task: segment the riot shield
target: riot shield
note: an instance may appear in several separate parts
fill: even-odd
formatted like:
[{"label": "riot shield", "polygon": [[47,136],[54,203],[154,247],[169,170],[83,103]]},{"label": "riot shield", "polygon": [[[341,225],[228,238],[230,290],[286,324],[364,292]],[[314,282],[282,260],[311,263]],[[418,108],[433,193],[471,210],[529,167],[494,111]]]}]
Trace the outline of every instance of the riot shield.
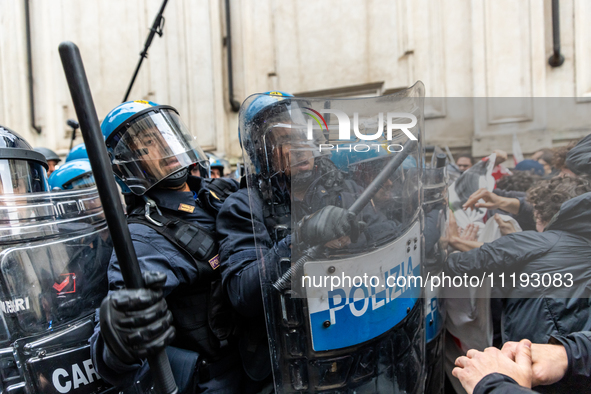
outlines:
[{"label": "riot shield", "polygon": [[[421,268],[423,258],[422,173],[423,84],[419,82],[409,89],[386,96],[358,99],[331,99],[297,98],[276,94],[251,96],[241,106],[239,127],[244,154],[248,190],[253,217],[263,217],[254,226],[261,276],[261,281],[276,391],[280,393],[308,392],[421,393],[425,380],[425,339]],[[291,256],[280,258],[269,250],[280,244],[288,244]]]},{"label": "riot shield", "polygon": [[0,337],[0,356],[3,367],[0,385],[7,391],[22,389],[28,393],[96,393],[107,389],[108,385],[97,375],[91,362],[88,341],[93,332],[95,323],[94,314],[108,290],[106,272],[113,249],[96,188],[71,191],[0,196],[0,313],[7,332]]},{"label": "riot shield", "polygon": [[[440,275],[444,263],[447,257],[447,246],[446,231],[448,219],[448,176],[445,155],[436,160],[432,160],[431,167],[424,170],[423,177],[423,189],[424,195],[423,206],[425,221],[425,230],[424,234],[425,244],[424,272],[429,273],[429,278]],[[425,284],[424,294],[426,343],[426,364],[427,372],[426,393],[440,394],[444,393],[444,319],[445,315],[444,308],[444,301],[441,296],[439,286],[431,286],[430,282]]]}]

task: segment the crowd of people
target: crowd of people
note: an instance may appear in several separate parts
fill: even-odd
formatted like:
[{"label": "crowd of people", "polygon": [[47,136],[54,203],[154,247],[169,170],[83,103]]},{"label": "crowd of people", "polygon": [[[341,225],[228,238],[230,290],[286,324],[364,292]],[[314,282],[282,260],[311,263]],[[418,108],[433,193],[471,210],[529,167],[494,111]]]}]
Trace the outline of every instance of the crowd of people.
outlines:
[{"label": "crowd of people", "polygon": [[[301,150],[293,157],[292,147],[299,142],[290,127],[290,94],[274,92],[252,103],[247,114],[253,137],[252,146],[244,146],[252,164],[261,171],[255,195],[247,189],[245,178],[232,179],[228,163],[201,150],[173,107],[146,101],[130,101],[117,106],[103,120],[101,128],[117,181],[124,196],[131,237],[146,284],[145,289],[126,289],[119,260],[114,252],[106,270],[109,292],[98,309],[94,333],[90,339],[91,361],[100,377],[115,387],[134,386],[151,377],[146,357],[166,349],[180,393],[198,392],[251,393],[273,392],[273,376],[260,281],[262,260],[279,262],[292,256],[292,244],[322,245],[334,252],[350,251],[366,242],[380,243],[380,237],[397,233],[400,223],[390,217],[383,219],[368,207],[362,221],[352,215],[342,197],[359,187],[353,180],[345,179],[332,161]],[[506,153],[496,150],[492,174],[496,187],[478,189],[462,202],[461,210],[487,210],[481,222],[494,221],[502,236],[492,242],[479,240],[480,226],[474,222],[461,227],[451,214],[447,234],[450,252],[442,268],[445,273],[458,276],[509,273],[530,278],[548,276],[572,283],[567,288],[559,286],[504,286],[490,300],[495,339],[489,348],[471,349],[457,359],[449,380],[457,378],[467,393],[502,393],[551,392],[591,392],[591,223],[591,135],[566,147],[538,151],[509,170],[500,164],[508,159]],[[74,147],[62,165],[60,157],[47,148],[35,149],[46,158],[47,185],[31,191],[73,190],[94,186],[94,179],[84,144]],[[460,154],[450,166],[460,174],[468,174],[476,163],[471,154]],[[0,128],[6,142],[17,133]],[[339,198],[340,205],[323,205],[327,198]],[[293,233],[284,230],[297,223]]]},{"label": "crowd of people", "polygon": [[[547,277],[573,277],[569,287],[535,285],[509,285],[497,290],[491,302],[491,311],[496,333],[495,347],[468,350],[466,355],[458,358],[452,373],[468,393],[512,393],[531,392],[532,386],[541,393],[591,392],[591,319],[590,308],[591,270],[588,265],[591,254],[591,216],[591,135],[567,146],[536,152],[532,157],[517,164],[511,174],[498,179],[494,190],[483,188],[476,191],[463,204],[463,210],[487,208],[487,218],[496,220],[502,236],[495,241],[484,243],[477,240],[478,227],[471,224],[460,230],[452,217],[449,241],[452,251],[445,264],[445,271],[453,274],[512,273],[528,279]],[[509,221],[500,219],[500,214],[508,215],[519,224],[518,230]],[[463,155],[456,164],[470,164]]]}]

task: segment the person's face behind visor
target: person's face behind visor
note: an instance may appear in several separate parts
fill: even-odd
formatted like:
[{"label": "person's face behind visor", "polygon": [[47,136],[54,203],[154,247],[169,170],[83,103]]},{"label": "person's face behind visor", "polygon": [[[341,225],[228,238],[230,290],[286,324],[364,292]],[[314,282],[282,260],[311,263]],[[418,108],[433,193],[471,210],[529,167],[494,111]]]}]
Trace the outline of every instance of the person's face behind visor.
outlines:
[{"label": "person's face behind visor", "polygon": [[319,149],[315,145],[307,140],[305,131],[302,127],[289,124],[277,124],[270,129],[265,135],[267,148],[271,150],[271,165],[274,173],[283,172],[287,176],[297,175],[301,173],[311,171],[314,167],[314,149]]},{"label": "person's face behind visor", "polygon": [[40,164],[23,160],[2,159],[0,162],[0,194],[22,194],[49,191],[45,169]]},{"label": "person's face behind visor", "polygon": [[134,119],[115,135],[106,143],[113,145],[112,162],[114,171],[129,188],[133,193],[141,195],[158,183],[173,174],[198,162],[206,162],[207,158],[175,111],[168,108],[162,108],[141,114],[138,118]]},{"label": "person's face behind visor", "polygon": [[169,146],[167,142],[161,133],[157,128],[153,127],[144,130],[136,135],[130,147],[138,159],[146,163],[143,167],[151,176],[157,179],[161,179],[169,174],[181,169],[182,167],[178,159]]}]

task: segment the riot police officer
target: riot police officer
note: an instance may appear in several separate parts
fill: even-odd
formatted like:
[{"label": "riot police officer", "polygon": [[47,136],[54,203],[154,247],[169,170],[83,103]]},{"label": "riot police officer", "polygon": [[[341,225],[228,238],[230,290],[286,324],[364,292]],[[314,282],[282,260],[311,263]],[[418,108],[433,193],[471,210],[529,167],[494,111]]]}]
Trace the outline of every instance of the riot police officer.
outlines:
[{"label": "riot police officer", "polygon": [[107,293],[106,278],[107,266],[112,248],[99,197],[95,188],[57,193],[49,193],[46,171],[48,166],[44,155],[32,149],[30,145],[16,133],[0,126],[0,246],[2,271],[0,277],[0,363],[2,367],[0,378],[0,392],[31,392],[56,393],[69,391],[80,392],[102,392],[110,386],[97,375],[90,359],[88,340],[92,333],[95,311]]},{"label": "riot police officer", "polygon": [[65,161],[66,163],[70,161],[81,159],[88,159],[88,156],[86,147],[84,143],[82,143],[73,147],[70,151],[66,157]]},{"label": "riot police officer", "polygon": [[212,154],[207,154],[209,158],[210,162],[211,178],[220,178],[224,177],[225,168],[226,168],[227,161],[223,160],[216,156]]},{"label": "riot police officer", "polygon": [[48,180],[49,184],[51,190],[71,190],[89,187],[91,187],[95,185],[94,177],[92,173],[92,169],[88,159],[78,159],[66,163],[52,173]]},{"label": "riot police officer", "polygon": [[[215,205],[221,201],[231,184],[206,184],[209,163],[206,156],[193,139],[175,108],[146,101],[131,101],[119,105],[106,116],[101,126],[115,175],[133,193],[128,200],[128,220],[132,241],[149,289],[125,290],[116,255],[111,258],[108,275],[111,292],[101,305],[100,322],[91,341],[93,356],[98,373],[114,385],[131,385],[147,374],[146,356],[166,347],[179,392],[239,392],[243,374],[232,335],[232,326],[219,291],[219,263],[215,238]],[[195,163],[204,178],[190,176],[188,168]]]},{"label": "riot police officer", "polygon": [[[420,348],[424,339],[420,330],[422,311],[416,302],[417,292],[400,303],[397,320],[373,331],[372,327],[349,328],[347,332],[332,331],[337,325],[323,318],[319,326],[311,312],[312,297],[303,300],[296,283],[309,260],[338,260],[372,251],[396,239],[401,233],[400,223],[386,215],[371,199],[356,212],[349,210],[364,191],[349,174],[340,171],[322,147],[331,131],[323,118],[319,119],[316,105],[283,92],[268,92],[248,98],[241,109],[239,129],[248,173],[241,181],[241,189],[226,200],[217,218],[223,285],[234,307],[244,317],[240,345],[240,351],[245,369],[253,380],[269,381],[273,369],[276,389],[280,392],[318,392],[326,390],[342,390],[355,387],[370,392],[394,391],[394,380],[400,389],[409,392],[421,391],[422,370]],[[409,347],[396,352],[406,365],[394,373],[392,364],[378,367],[378,348],[391,340],[381,343],[373,338],[387,332]],[[322,130],[316,129],[302,117],[306,109]],[[407,323],[404,329],[390,330],[400,320]],[[325,267],[324,272],[334,273],[339,265]],[[411,217],[416,220],[418,207],[417,198]],[[377,378],[385,372],[390,378]],[[266,337],[265,319],[270,338]],[[418,267],[416,259],[411,271]]]},{"label": "riot police officer", "polygon": [[53,151],[47,148],[42,147],[38,147],[34,149],[34,150],[44,155],[47,161],[48,167],[47,173],[49,177],[55,170],[57,165],[61,160],[61,158]]},{"label": "riot police officer", "polygon": [[48,189],[46,170],[48,167],[47,161],[44,155],[36,151],[19,135],[13,131],[1,125],[0,126],[0,194],[21,194],[47,191]]}]

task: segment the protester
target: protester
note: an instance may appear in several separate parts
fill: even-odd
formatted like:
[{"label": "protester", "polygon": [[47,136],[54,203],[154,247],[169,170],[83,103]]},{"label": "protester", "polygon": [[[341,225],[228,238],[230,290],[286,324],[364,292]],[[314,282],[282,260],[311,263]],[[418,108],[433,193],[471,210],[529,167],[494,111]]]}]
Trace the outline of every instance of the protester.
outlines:
[{"label": "protester", "polygon": [[591,393],[591,331],[573,333],[565,336],[552,336],[547,344],[532,344],[529,340],[525,339],[519,342],[507,342],[500,351],[494,348],[487,349],[482,352],[471,350],[465,356],[457,358],[453,373],[460,381],[468,393],[485,394],[535,393],[522,387],[537,387],[540,391],[549,392],[544,386],[553,385],[554,391],[558,393]]},{"label": "protester", "polygon": [[529,159],[527,159],[520,162],[515,166],[514,170],[519,171],[527,171],[534,175],[541,176],[545,174],[544,166],[537,161]]},{"label": "protester", "polygon": [[[471,195],[463,206],[464,209],[473,208],[486,208],[490,211],[497,210],[501,210],[510,214],[515,218],[523,230],[535,230],[535,219],[533,216],[533,209],[526,199],[524,193],[516,190],[505,190],[498,186],[492,193],[484,187]],[[591,135],[577,143],[577,148],[571,154],[570,152],[576,145],[569,148],[564,147],[559,149],[555,152],[555,165],[562,169],[561,176],[567,175],[573,177],[584,174],[591,175]],[[507,189],[516,187],[512,181],[511,177],[505,177],[498,181]],[[508,179],[503,181],[504,178]]]},{"label": "protester", "polygon": [[499,393],[505,393],[506,384],[511,385],[511,393],[528,393],[532,390],[521,390],[520,386],[528,389],[532,387],[532,358],[531,341],[523,340],[516,346],[514,360],[495,347],[488,348],[481,352],[474,349],[469,350],[466,355],[457,358],[455,363],[456,367],[451,373],[458,378],[468,394],[491,393],[491,382]]},{"label": "protester", "polygon": [[500,210],[510,214],[518,223],[523,231],[536,229],[533,207],[527,202],[526,197],[522,192],[505,192],[500,189],[496,189],[492,192],[485,188],[481,188],[470,196],[463,206],[463,210],[470,209],[474,209],[485,208],[489,210]]},{"label": "protester", "polygon": [[555,167],[557,171],[559,176],[564,177],[576,176],[576,173],[566,164],[566,159],[571,149],[572,149],[577,145],[578,141],[572,141],[567,145],[554,148],[554,153],[552,163],[553,167]]},{"label": "protester", "polygon": [[554,153],[552,149],[546,148],[536,152],[532,155],[531,159],[536,161],[540,163],[544,168],[544,172],[546,176],[550,176],[555,170],[552,164],[553,158]]},{"label": "protester", "polygon": [[[511,174],[511,172],[504,166],[501,164],[508,159],[508,155],[504,150],[497,149],[492,152],[495,154],[495,162],[494,166],[492,170],[492,176],[495,180],[495,182],[499,181],[502,178]],[[482,159],[487,161],[487,158]]]},{"label": "protester", "polygon": [[470,168],[471,168],[474,163],[474,159],[470,153],[462,153],[457,157],[456,161],[456,165],[458,168],[462,173]]},{"label": "protester", "polygon": [[[573,290],[591,288],[591,281],[588,277],[588,257],[591,253],[591,224],[591,182],[585,178],[556,178],[543,181],[528,192],[528,198],[534,210],[537,232],[528,231],[510,234],[476,249],[461,253],[452,253],[445,264],[446,273],[457,275],[475,275],[485,273],[516,273],[517,277],[522,273],[529,275],[558,274],[564,275],[570,273],[574,282]],[[552,288],[515,287],[504,287],[504,297],[507,298],[503,311],[503,342],[520,339],[525,337],[535,342],[546,342],[551,335],[559,335],[591,328],[591,322],[588,298],[569,299],[565,296],[558,298]],[[552,309],[556,317],[551,319],[547,315],[546,308]],[[538,324],[531,324],[534,320]]]},{"label": "protester", "polygon": [[497,188],[493,191],[498,195],[505,195],[500,190],[507,192],[510,191],[525,192],[534,185],[534,184],[542,179],[542,177],[529,171],[522,171],[514,170],[511,175],[506,176],[500,179],[496,184]]},{"label": "protester", "polygon": [[591,134],[590,134],[578,142],[576,146],[574,147],[567,153],[565,161],[565,166],[571,170],[574,174],[579,175],[591,175]]},{"label": "protester", "polygon": [[544,148],[542,149],[537,151],[532,154],[531,158],[532,160],[539,161],[545,154],[548,155],[549,153],[551,159],[553,155],[553,153],[552,149],[548,148]]},{"label": "protester", "polygon": [[[450,215],[450,219],[448,236],[449,244],[453,249],[465,252],[482,246],[485,243],[478,241],[478,234],[480,227],[475,224],[470,224],[464,229],[460,231],[455,220],[454,215]],[[502,235],[507,235],[518,231],[517,230],[510,221],[504,221],[499,214],[494,214],[493,219],[497,222],[500,231]]]}]

